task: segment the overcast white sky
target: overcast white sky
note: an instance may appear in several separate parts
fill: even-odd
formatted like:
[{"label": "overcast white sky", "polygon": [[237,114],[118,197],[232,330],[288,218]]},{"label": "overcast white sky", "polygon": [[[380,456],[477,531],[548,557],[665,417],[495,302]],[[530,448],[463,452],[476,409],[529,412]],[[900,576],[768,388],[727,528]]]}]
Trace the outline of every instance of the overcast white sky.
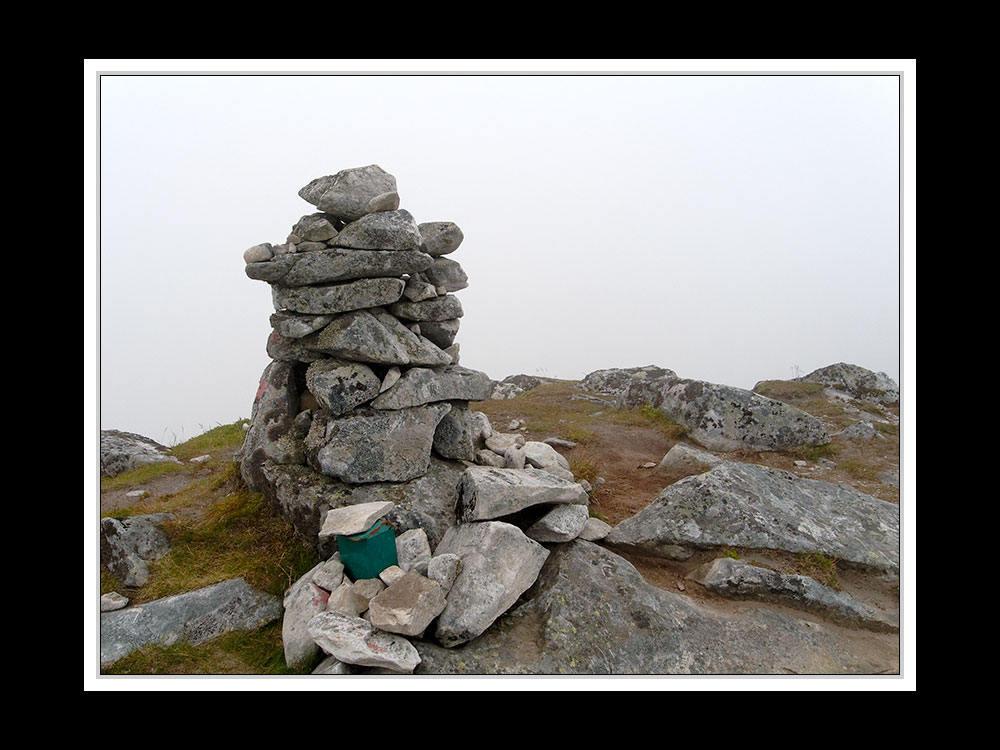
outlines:
[{"label": "overcast white sky", "polygon": [[[680,376],[750,388],[759,380],[785,378],[843,360],[900,378],[899,79],[893,76],[456,76],[118,76],[99,79],[99,254],[86,259],[97,271],[99,426],[137,432],[169,444],[248,415],[265,364],[271,289],[245,276],[242,252],[252,244],[283,241],[298,217],[316,210],[296,195],[311,178],[376,162],[396,177],[402,204],[418,221],[453,220],[464,230],[465,242],[453,256],[468,272],[471,286],[458,293],[466,313],[458,336],[464,364],[500,379],[516,372],[577,379],[594,369],[654,364],[674,369]],[[110,63],[95,70],[138,69]]]}]

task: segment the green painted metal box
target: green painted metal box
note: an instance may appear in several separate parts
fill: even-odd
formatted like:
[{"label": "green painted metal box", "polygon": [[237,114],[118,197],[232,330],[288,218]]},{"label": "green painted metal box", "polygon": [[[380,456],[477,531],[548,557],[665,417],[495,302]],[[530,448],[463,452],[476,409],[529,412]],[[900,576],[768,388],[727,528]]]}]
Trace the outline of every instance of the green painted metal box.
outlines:
[{"label": "green painted metal box", "polygon": [[380,573],[388,567],[398,564],[394,530],[385,520],[379,520],[368,530],[360,534],[350,536],[338,535],[337,539],[340,559],[350,577],[354,580],[377,578]]}]

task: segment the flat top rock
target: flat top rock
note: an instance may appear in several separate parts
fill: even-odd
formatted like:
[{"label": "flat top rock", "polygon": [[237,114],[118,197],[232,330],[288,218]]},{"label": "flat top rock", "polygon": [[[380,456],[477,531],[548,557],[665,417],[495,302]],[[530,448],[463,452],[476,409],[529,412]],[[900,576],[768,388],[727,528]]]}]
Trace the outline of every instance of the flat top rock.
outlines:
[{"label": "flat top rock", "polygon": [[395,210],[399,203],[395,178],[379,166],[374,164],[340,171],[335,174],[314,179],[299,191],[298,195],[322,211],[347,221],[353,221],[373,211]]},{"label": "flat top rock", "polygon": [[358,534],[368,530],[374,523],[387,514],[393,509],[394,504],[385,500],[332,509],[328,511],[320,532],[321,537],[336,535],[343,535],[348,536]]},{"label": "flat top rock", "polygon": [[799,478],[780,469],[728,461],[703,474],[683,479],[667,487],[642,511],[620,523],[606,539],[607,543],[656,554],[677,546],[700,549],[728,546],[823,554],[850,563],[882,571],[899,571],[899,507],[865,494],[849,486]]}]

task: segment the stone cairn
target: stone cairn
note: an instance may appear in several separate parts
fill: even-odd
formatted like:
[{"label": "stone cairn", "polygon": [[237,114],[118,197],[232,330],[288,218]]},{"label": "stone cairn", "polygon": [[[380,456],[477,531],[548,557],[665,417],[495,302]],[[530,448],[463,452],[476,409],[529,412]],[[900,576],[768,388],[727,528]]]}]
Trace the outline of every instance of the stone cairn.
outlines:
[{"label": "stone cairn", "polygon": [[[480,635],[534,583],[550,551],[542,544],[600,537],[609,531],[589,516],[587,490],[575,481],[565,457],[545,443],[526,441],[522,434],[494,433],[486,415],[469,409],[469,402],[489,399],[494,385],[486,374],[460,366],[456,338],[463,309],[455,293],[469,284],[460,265],[446,256],[458,249],[464,235],[453,222],[418,223],[399,204],[395,178],[375,164],[316,178],[298,193],[320,211],[300,218],[283,245],[259,244],[243,253],[248,277],[270,283],[275,308],[266,349],[272,361],[262,374],[244,444],[236,458],[248,486],[263,493],[303,538],[315,546],[323,561],[292,585],[284,597],[283,637],[287,664],[299,667],[327,653],[317,673],[344,673],[364,666],[409,673],[420,663],[419,648],[459,647]],[[394,530],[396,562],[374,576],[353,581],[337,546],[344,538],[369,532],[385,522]]]}]

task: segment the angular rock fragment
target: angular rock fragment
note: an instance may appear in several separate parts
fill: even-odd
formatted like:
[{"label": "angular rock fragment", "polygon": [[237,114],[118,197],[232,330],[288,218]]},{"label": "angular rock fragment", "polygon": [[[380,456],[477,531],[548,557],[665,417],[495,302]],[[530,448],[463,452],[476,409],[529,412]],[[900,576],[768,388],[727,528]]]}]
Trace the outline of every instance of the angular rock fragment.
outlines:
[{"label": "angular rock fragment", "polygon": [[376,630],[369,621],[335,612],[326,612],[313,617],[308,626],[310,634],[323,651],[344,663],[373,667],[380,667],[410,674],[420,662],[420,658],[412,644],[402,636]]},{"label": "angular rock fragment", "polygon": [[306,382],[309,390],[316,398],[322,407],[328,410],[333,417],[341,416],[376,397],[379,392],[381,381],[370,368],[361,363],[324,359],[311,364],[306,373]]},{"label": "angular rock fragment", "polygon": [[721,459],[705,451],[702,451],[682,443],[676,443],[665,455],[657,467],[657,473],[682,474],[702,473],[722,463]]},{"label": "angular rock fragment", "polygon": [[362,250],[339,248],[329,248],[324,244],[321,249],[282,256],[269,261],[247,264],[245,271],[249,278],[285,287],[294,287],[380,277],[396,277],[425,270],[433,260],[428,255],[415,251]]},{"label": "angular rock fragment", "polygon": [[366,310],[360,310],[339,316],[323,329],[305,340],[304,344],[308,349],[318,353],[351,360],[378,364],[399,365],[409,365],[410,358],[406,348],[395,333],[384,327],[371,312]]},{"label": "angular rock fragment", "polygon": [[101,539],[101,564],[121,580],[126,587],[140,587],[149,582],[148,562],[162,558],[170,549],[170,539],[160,527],[164,522],[175,518],[173,514],[160,513],[121,518],[103,518],[100,525]]},{"label": "angular rock fragment", "polygon": [[484,373],[459,366],[449,366],[438,369],[413,367],[406,371],[395,385],[372,402],[372,407],[376,409],[402,409],[434,402],[459,400],[464,401],[477,401],[488,397],[491,388],[489,377]]},{"label": "angular rock fragment", "polygon": [[434,450],[439,456],[446,458],[471,461],[475,459],[475,444],[479,429],[478,420],[473,418],[467,406],[463,404],[452,404],[451,410],[438,424],[434,437],[433,446]]},{"label": "angular rock fragment", "polygon": [[270,322],[273,328],[280,336],[288,338],[301,338],[322,329],[334,319],[332,315],[303,315],[286,312],[276,312],[270,316]]},{"label": "angular rock fragment", "polygon": [[352,536],[366,531],[393,509],[393,502],[372,502],[346,506],[332,509],[328,511],[319,534],[320,538],[337,535]]},{"label": "angular rock fragment", "polygon": [[439,584],[445,596],[449,593],[461,569],[461,559],[458,555],[451,553],[443,553],[432,557],[428,564],[427,577]]},{"label": "angular rock fragment", "polygon": [[294,421],[298,411],[299,396],[292,365],[287,362],[276,361],[268,365],[261,377],[252,412],[250,426],[243,443],[235,457],[240,463],[242,477],[252,490],[261,490],[264,480],[260,473],[260,468],[265,459],[280,464],[302,464],[304,459],[304,447]]},{"label": "angular rock fragment", "polygon": [[282,622],[282,640],[286,665],[293,667],[300,667],[312,661],[318,653],[318,649],[308,632],[307,626],[312,617],[326,610],[329,597],[329,593],[311,581],[313,570],[310,570],[290,587],[283,597],[284,616]]},{"label": "angular rock fragment", "polygon": [[518,597],[533,584],[549,554],[545,548],[529,538],[517,527],[503,522],[492,521],[483,523],[469,523],[450,528],[434,555],[453,554],[461,558],[461,569],[447,597],[447,605],[439,617],[435,632],[438,642],[449,648],[471,641],[482,633],[517,601]]},{"label": "angular rock fragment", "polygon": [[493,432],[490,436],[485,439],[485,444],[488,449],[502,456],[511,447],[516,447],[523,446],[526,442],[524,436],[520,434]]},{"label": "angular rock fragment", "polygon": [[115,611],[124,608],[129,603],[129,598],[125,597],[117,592],[110,592],[100,596],[100,612],[104,612]]},{"label": "angular rock fragment", "polygon": [[463,523],[504,517],[529,507],[541,504],[587,504],[589,499],[585,490],[577,484],[536,469],[498,469],[475,465],[464,472],[458,488],[457,514]]},{"label": "angular rock fragment", "polygon": [[589,517],[579,535],[580,539],[591,542],[602,540],[610,534],[612,527],[605,522],[595,517]]},{"label": "angular rock fragment", "polygon": [[422,280],[415,275],[408,279],[404,288],[403,295],[409,302],[419,302],[436,297],[437,293],[435,285]]},{"label": "angular rock fragment", "polygon": [[292,233],[302,241],[309,242],[324,242],[336,236],[338,232],[335,226],[337,218],[321,213],[315,213],[303,217],[293,226]]},{"label": "angular rock fragment", "polygon": [[440,257],[434,259],[430,266],[422,271],[429,283],[448,292],[455,292],[468,287],[468,278],[460,264],[449,258]]},{"label": "angular rock fragment", "polygon": [[421,334],[441,349],[446,349],[453,344],[458,331],[460,327],[460,319],[456,319],[437,321],[422,321],[420,325]]},{"label": "angular rock fragment", "polygon": [[421,566],[425,567],[431,558],[431,550],[426,532],[422,529],[411,529],[401,534],[396,537],[396,547],[399,566],[405,573]]},{"label": "angular rock fragment", "polygon": [[589,517],[589,511],[586,505],[576,504],[556,506],[528,528],[525,532],[527,536],[539,542],[552,543],[562,543],[571,541],[581,534]]},{"label": "angular rock fragment", "polygon": [[373,626],[381,630],[406,636],[416,636],[421,634],[444,609],[447,603],[440,585],[412,569],[369,601],[368,617]]},{"label": "angular rock fragment", "polygon": [[169,455],[169,448],[141,435],[113,430],[102,430],[100,436],[100,448],[101,476],[112,477],[150,463],[180,463],[176,457]]}]

